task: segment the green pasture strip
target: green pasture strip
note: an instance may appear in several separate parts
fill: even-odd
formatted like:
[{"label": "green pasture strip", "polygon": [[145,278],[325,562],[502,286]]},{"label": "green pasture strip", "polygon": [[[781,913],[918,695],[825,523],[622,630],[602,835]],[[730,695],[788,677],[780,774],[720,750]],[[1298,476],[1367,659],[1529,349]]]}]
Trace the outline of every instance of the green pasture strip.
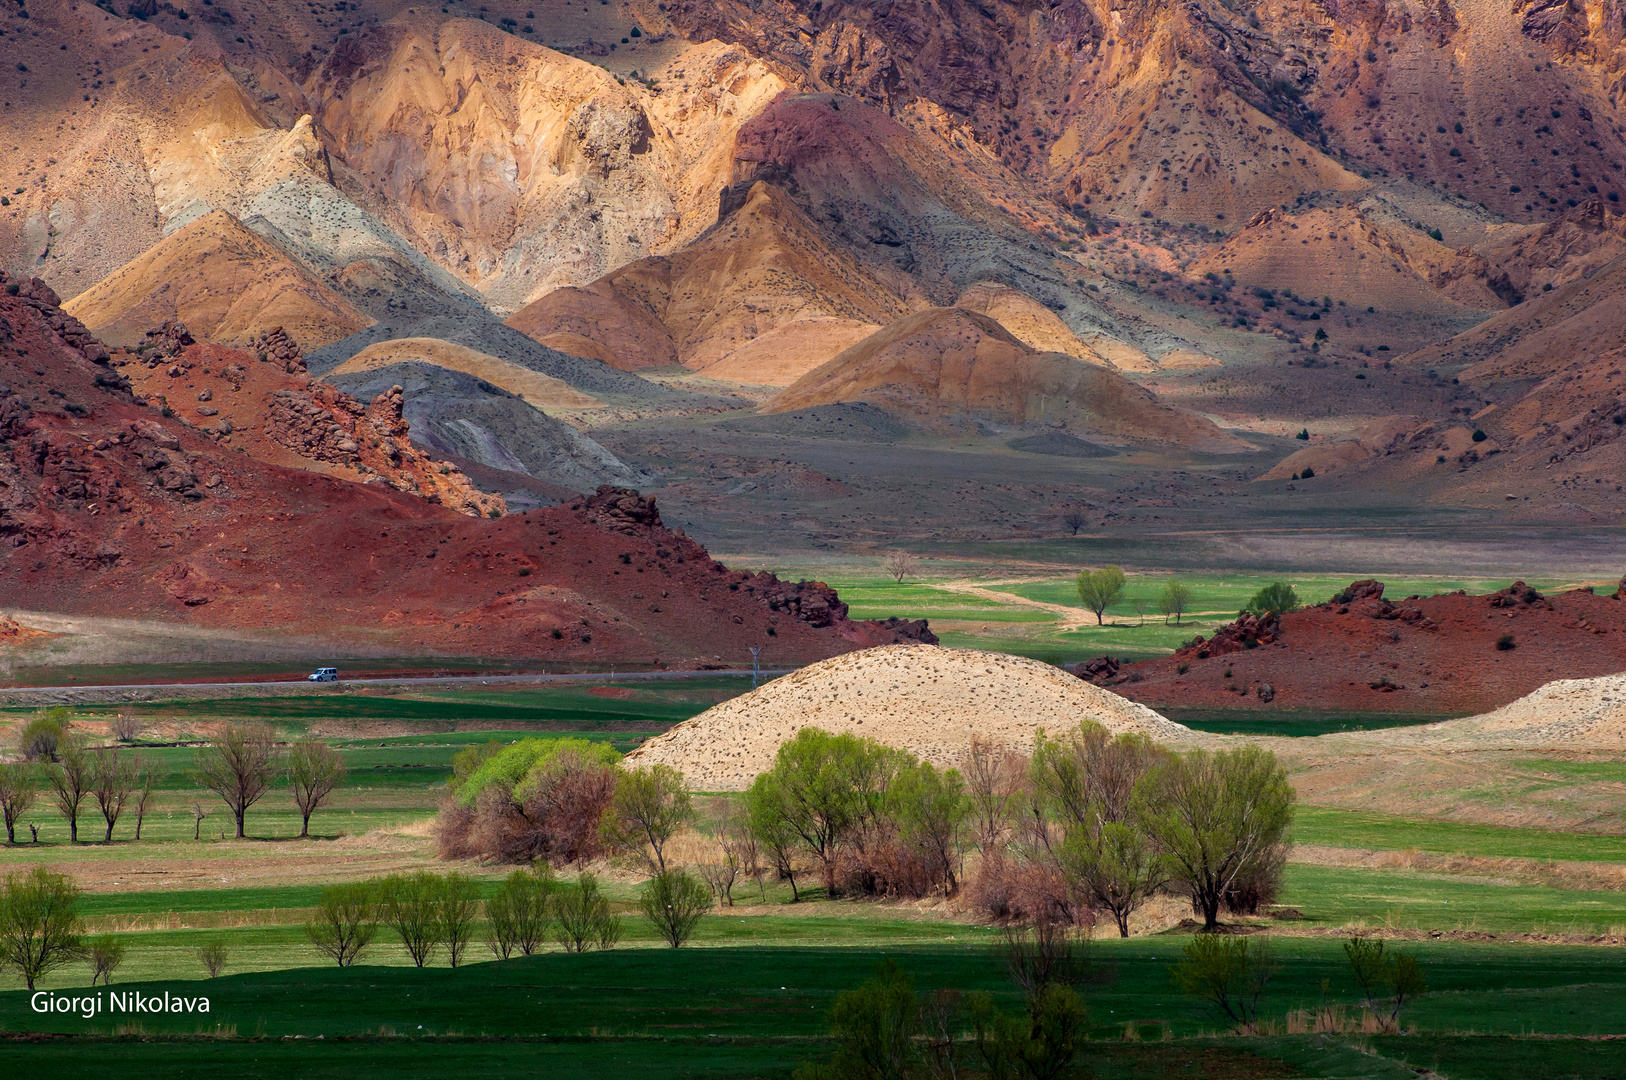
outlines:
[{"label": "green pasture strip", "polygon": [[[134,842],[135,816],[129,809],[119,818],[111,845],[100,842],[106,825],[94,809],[80,817],[80,844],[70,845],[68,825],[53,809],[36,817],[41,842],[31,844],[26,826],[18,825],[19,844],[0,847],[0,869],[11,863],[52,863],[85,859],[247,857],[288,852],[267,850],[277,844],[315,842],[298,840],[301,818],[286,797],[269,796],[247,812],[245,841],[234,840],[235,825],[226,806],[210,791],[196,796],[209,812],[201,824],[201,841],[193,841],[194,823],[190,802],[161,803],[158,813],[148,815],[142,826],[142,840]],[[434,814],[437,799],[427,789],[401,801],[402,805],[383,807],[365,805],[364,793],[349,787],[336,792],[332,804],[321,809],[311,818],[311,837],[326,838],[399,828]],[[227,841],[220,842],[220,832],[227,832]]]},{"label": "green pasture strip", "polygon": [[1461,714],[1424,715],[1401,713],[1354,712],[1339,710],[1307,710],[1264,708],[1234,709],[1160,707],[1158,711],[1168,718],[1185,726],[1210,733],[1266,736],[1311,737],[1335,732],[1371,730],[1436,723]]},{"label": "green pasture strip", "polygon": [[1413,850],[1498,858],[1520,858],[1559,861],[1626,862],[1626,836],[1602,835],[1495,826],[1304,806],[1295,808],[1291,837],[1294,842],[1329,846],[1383,850]]},{"label": "green pasture strip", "polygon": [[[1,1052],[25,1075],[115,1075],[133,1080],[216,1080],[223,1074],[244,1080],[361,1080],[404,1077],[463,1080],[471,1076],[544,1076],[561,1080],[599,1080],[606,1076],[635,1076],[658,1080],[725,1080],[789,1076],[800,1061],[820,1058],[829,1051],[825,1039],[725,1039],[699,1034],[684,1036],[483,1039],[478,1036],[409,1037],[407,1032],[348,1039],[258,1039],[240,1030],[236,1036],[175,1039],[85,1037],[8,1043]],[[1481,1080],[1618,1080],[1622,1073],[1620,1044],[1575,1038],[1466,1037],[1356,1037],[1288,1036],[1271,1038],[1183,1039],[1168,1043],[1128,1043],[1097,1040],[1086,1044],[1067,1080],[1173,1080],[1191,1076],[1225,1080],[1280,1080],[1294,1076],[1334,1080],[1414,1080],[1429,1061],[1437,1074]]]},{"label": "green pasture strip", "polygon": [[[186,931],[190,967],[180,981],[140,982],[116,976],[113,987],[211,998],[210,1024],[234,1024],[238,1033],[351,1037],[386,1031],[494,1036],[696,1036],[740,1039],[821,1038],[833,996],[864,981],[882,958],[894,958],[923,992],[938,988],[988,991],[1009,1008],[1018,998],[996,951],[987,942],[859,942],[847,947],[741,944],[730,947],[627,947],[578,955],[556,951],[500,962],[484,957],[455,970],[438,964],[424,969],[373,963],[348,969],[318,963],[313,948],[293,949],[297,929],[274,929],[288,945],[286,962],[311,965],[204,980],[195,950],[212,932]],[[1622,1033],[1626,1022],[1617,1005],[1626,982],[1616,949],[1431,942],[1399,944],[1417,955],[1430,987],[1404,1015],[1408,1027],[1424,1031],[1597,1036]],[[1097,980],[1084,986],[1092,1038],[1117,1041],[1126,1024],[1167,1026],[1176,1039],[1223,1031],[1230,1026],[1211,1004],[1179,994],[1168,970],[1188,938],[1172,936],[1096,942],[1091,954]],[[1335,1004],[1356,1009],[1360,1000],[1339,938],[1283,938],[1270,942],[1279,967],[1263,998],[1262,1015],[1279,1021],[1289,1010]],[[0,1031],[108,1033],[125,1018],[32,1013],[24,991],[0,992]],[[191,1034],[200,1027],[197,1016],[157,1014],[142,1020],[148,1033]],[[57,987],[84,987],[88,981],[83,969]],[[144,936],[132,935],[132,956]],[[252,936],[258,927],[231,933]]]},{"label": "green pasture strip", "polygon": [[1580,933],[1584,934],[1619,933],[1626,927],[1626,893],[1603,890],[1569,890],[1545,886],[1512,884],[1489,879],[1395,871],[1380,871],[1288,864],[1279,903],[1299,910],[1308,922],[1342,927],[1362,923],[1368,927],[1449,931]]},{"label": "green pasture strip", "polygon": [[194,663],[158,663],[41,665],[17,667],[10,678],[13,686],[47,686],[78,682],[88,685],[118,685],[153,682],[249,680],[277,676],[306,676],[320,666],[338,666],[354,671],[415,673],[429,671],[497,672],[539,670],[542,665],[513,659],[470,657],[411,657],[338,659],[320,656],[307,660],[198,662]]},{"label": "green pasture strip", "polygon": [[1563,782],[1596,781],[1626,783],[1626,761],[1582,761],[1551,759],[1513,760],[1506,763],[1512,767],[1552,778]]}]

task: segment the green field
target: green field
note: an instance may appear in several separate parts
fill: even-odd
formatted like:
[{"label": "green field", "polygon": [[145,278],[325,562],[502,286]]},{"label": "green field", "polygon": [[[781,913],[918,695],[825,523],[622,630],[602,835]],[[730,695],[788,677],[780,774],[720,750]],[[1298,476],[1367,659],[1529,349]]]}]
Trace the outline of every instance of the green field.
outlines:
[{"label": "green field", "polygon": [[[1128,573],[1122,598],[1103,613],[1107,624],[1061,629],[1061,613],[1023,601],[1062,606],[1093,624],[1094,616],[1080,605],[1074,577],[1010,574],[1007,579],[985,569],[979,574],[954,565],[926,562],[917,577],[900,582],[846,565],[814,572],[804,568],[773,568],[782,577],[818,576],[837,589],[855,618],[927,618],[945,645],[1015,653],[1052,663],[1070,663],[1104,653],[1134,659],[1168,654],[1191,639],[1233,619],[1256,591],[1277,580],[1292,584],[1304,604],[1320,603],[1364,574]],[[1384,575],[1388,598],[1454,591],[1487,592],[1506,587],[1512,579],[1465,579]],[[1192,601],[1180,624],[1167,624],[1156,604],[1165,584],[1177,580],[1193,589]],[[971,596],[949,587],[950,581],[979,583],[983,593]],[[1532,579],[1530,583],[1543,590],[1571,587],[1578,583]]]},{"label": "green field", "polygon": [[[356,969],[331,968],[303,932],[325,884],[414,868],[467,872],[489,893],[508,866],[440,863],[430,824],[458,750],[494,740],[565,736],[608,740],[619,749],[749,687],[740,678],[706,678],[680,684],[616,685],[613,698],[586,686],[146,703],[136,706],[157,731],[231,716],[268,718],[285,738],[318,731],[345,757],[350,779],[312,821],[312,839],[300,841],[292,799],[280,779],[248,815],[249,840],[222,838],[230,823],[223,804],[188,781],[193,746],[148,746],[141,751],[166,772],[157,809],[135,843],[127,814],[110,843],[67,844],[65,824],[45,807],[32,813],[44,842],[0,849],[0,872],[39,863],[73,871],[89,889],[80,906],[93,933],[116,932],[130,951],[111,988],[210,996],[210,1016],[82,1017],[34,1014],[15,980],[0,981],[0,1054],[16,1066],[53,1075],[116,1069],[121,1076],[466,1076],[471,1069],[502,1075],[781,1078],[828,1051],[828,1012],[835,995],[863,980],[882,956],[896,958],[923,989],[988,990],[1012,1008],[1018,998],[997,956],[998,931],[956,904],[792,899],[784,883],[737,884],[737,907],[715,907],[685,950],[667,949],[637,911],[638,875],[598,866],[627,933],[617,949],[573,956],[552,945],[539,955],[500,963],[479,943],[458,970],[438,954],[420,971],[387,929]],[[1091,1027],[1075,1078],[1416,1078],[1424,1068],[1455,1080],[1619,1080],[1626,1075],[1625,1034],[1626,948],[1586,942],[1626,934],[1626,892],[1539,884],[1481,873],[1440,873],[1289,862],[1274,916],[1236,920],[1268,929],[1279,965],[1262,1012],[1271,1031],[1284,1032],[1290,1010],[1357,1003],[1340,943],[1356,927],[1400,936],[1421,957],[1430,989],[1406,1011],[1407,1035],[1234,1035],[1214,1008],[1177,992],[1167,970],[1185,939],[1176,909],[1158,933],[1099,937],[1092,947],[1097,978],[1084,987]],[[1626,864],[1626,838],[1299,806],[1291,839],[1310,846],[1517,860],[1522,867],[1586,862],[1602,873]],[[1531,782],[1615,779],[1619,762],[1527,761]],[[1394,718],[1308,713],[1286,723],[1295,735],[1395,722]],[[198,950],[217,941],[230,949],[225,976],[206,980]],[[78,963],[52,974],[43,985],[84,994],[88,970]],[[1217,714],[1177,717],[1217,731],[1246,720]],[[100,838],[100,816],[87,804],[81,836]],[[1557,934],[1561,943],[1528,944],[1506,937]],[[194,803],[210,812],[194,842]],[[83,713],[104,720],[112,706]]]}]

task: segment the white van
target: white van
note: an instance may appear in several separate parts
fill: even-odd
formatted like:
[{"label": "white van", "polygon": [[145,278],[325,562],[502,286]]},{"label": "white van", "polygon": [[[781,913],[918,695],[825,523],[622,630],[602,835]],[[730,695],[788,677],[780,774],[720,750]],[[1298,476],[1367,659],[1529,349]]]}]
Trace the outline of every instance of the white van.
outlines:
[{"label": "white van", "polygon": [[306,677],[308,681],[317,682],[329,682],[338,680],[337,669],[334,667],[322,667]]}]

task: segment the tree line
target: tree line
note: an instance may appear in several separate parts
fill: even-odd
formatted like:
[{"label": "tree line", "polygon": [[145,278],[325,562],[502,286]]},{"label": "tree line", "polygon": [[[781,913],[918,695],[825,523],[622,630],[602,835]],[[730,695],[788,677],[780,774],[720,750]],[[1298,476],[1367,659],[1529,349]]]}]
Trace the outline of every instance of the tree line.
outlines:
[{"label": "tree line", "polygon": [[[111,842],[116,824],[129,813],[135,817],[134,840],[140,840],[144,821],[155,809],[157,788],[168,776],[138,750],[118,743],[99,745],[71,725],[69,709],[56,707],[40,711],[23,729],[16,747],[20,761],[0,762],[0,803],[8,844],[17,844],[17,828],[43,796],[68,826],[70,843],[78,843],[81,820],[99,814],[103,825],[102,842]],[[186,776],[199,787],[218,794],[232,814],[237,838],[246,837],[246,815],[279,777],[285,780],[301,817],[301,837],[308,837],[310,821],[348,774],[341,755],[320,739],[298,739],[283,751],[270,727],[260,724],[227,724],[213,741],[197,750]],[[208,812],[200,802],[193,805],[195,839]],[[139,730],[115,723],[115,737],[133,740]],[[38,826],[28,823],[33,840],[38,841]]]}]

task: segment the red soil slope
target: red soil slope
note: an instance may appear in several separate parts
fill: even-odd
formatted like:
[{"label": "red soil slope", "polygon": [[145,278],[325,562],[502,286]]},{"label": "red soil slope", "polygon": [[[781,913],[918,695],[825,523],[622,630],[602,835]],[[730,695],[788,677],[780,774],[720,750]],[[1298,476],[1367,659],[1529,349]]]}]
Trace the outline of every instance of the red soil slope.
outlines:
[{"label": "red soil slope", "polygon": [[854,622],[828,587],[729,571],[688,538],[664,528],[652,499],[609,488],[561,506],[495,519],[476,518],[382,484],[365,484],[263,462],[137,402],[101,347],[27,281],[0,281],[0,311],[0,605],[25,609],[183,621],[207,626],[273,628],[343,644],[415,651],[684,666],[741,662],[749,645],[762,645],[769,663],[804,662],[894,640],[933,640],[923,623]]},{"label": "red soil slope", "polygon": [[[1262,711],[1335,710],[1454,714],[1478,713],[1500,707],[1555,679],[1592,677],[1626,670],[1626,599],[1577,591],[1545,597],[1521,585],[1490,595],[1443,594],[1391,602],[1382,598],[1382,582],[1352,584],[1350,602],[1322,604],[1280,616],[1279,624],[1258,624],[1247,616],[1207,640],[1197,639],[1171,656],[1131,664],[1099,682],[1152,707],[1250,708]],[[1497,647],[1504,635],[1511,635],[1511,648]]]}]

